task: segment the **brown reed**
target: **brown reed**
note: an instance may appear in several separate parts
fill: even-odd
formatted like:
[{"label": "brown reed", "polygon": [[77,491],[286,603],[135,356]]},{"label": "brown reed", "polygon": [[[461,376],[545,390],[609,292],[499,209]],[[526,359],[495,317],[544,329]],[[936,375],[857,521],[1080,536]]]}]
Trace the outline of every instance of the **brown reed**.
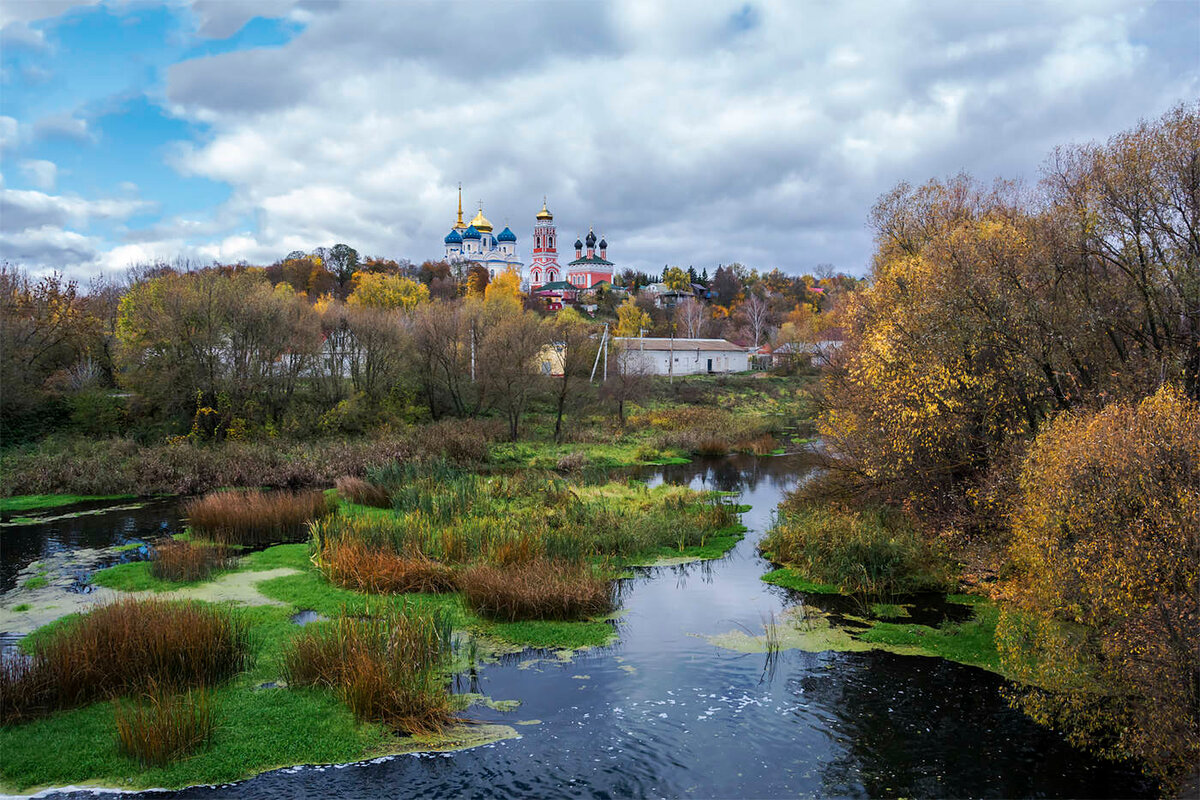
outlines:
[{"label": "brown reed", "polygon": [[574,620],[609,613],[615,605],[615,590],[611,580],[585,563],[541,558],[532,561],[504,566],[480,564],[465,570],[459,577],[466,604],[479,615],[498,621],[548,620]]},{"label": "brown reed", "polygon": [[10,724],[61,709],[143,690],[152,683],[176,689],[216,685],[248,666],[252,654],[247,622],[228,610],[195,603],[129,598],[100,606],[35,640],[32,655],[7,653],[0,657],[0,724]]},{"label": "brown reed", "polygon": [[381,508],[392,508],[392,501],[386,490],[358,477],[350,476],[344,476],[337,479],[336,484],[337,491],[342,497],[355,504]]},{"label": "brown reed", "polygon": [[321,491],[291,492],[265,492],[252,490],[214,492],[189,502],[184,509],[193,532],[219,543],[257,546],[281,542],[298,542],[307,539],[307,523],[332,513],[336,507]]},{"label": "brown reed", "polygon": [[418,551],[408,557],[391,551],[369,547],[357,540],[344,538],[323,543],[318,562],[319,567],[331,583],[356,591],[374,594],[399,594],[413,592],[437,593],[455,591],[457,587],[455,571],[451,567],[427,557]]},{"label": "brown reed", "polygon": [[444,670],[448,662],[451,630],[449,621],[441,615],[408,613],[402,610],[392,609],[383,615],[364,619],[342,616],[329,625],[307,631],[295,640],[284,656],[284,673],[289,686],[324,686],[334,689],[359,719],[380,722],[397,731],[412,734],[424,734],[438,731],[454,718]]},{"label": "brown reed", "polygon": [[212,736],[213,722],[211,697],[205,689],[197,689],[175,694],[165,685],[152,681],[138,701],[130,703],[114,701],[114,716],[119,750],[124,754],[136,759],[142,767],[163,766],[179,759],[207,745]]},{"label": "brown reed", "polygon": [[212,573],[228,566],[233,558],[227,546],[215,543],[166,540],[156,545],[150,564],[150,571],[153,576],[161,579],[175,581],[189,581],[202,580],[210,577]]}]

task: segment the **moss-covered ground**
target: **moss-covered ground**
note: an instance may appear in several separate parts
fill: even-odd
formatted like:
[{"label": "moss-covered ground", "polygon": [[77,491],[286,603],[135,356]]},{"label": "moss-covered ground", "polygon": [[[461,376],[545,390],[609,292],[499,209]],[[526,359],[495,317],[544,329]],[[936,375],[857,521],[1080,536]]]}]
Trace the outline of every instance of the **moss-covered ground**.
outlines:
[{"label": "moss-covered ground", "polygon": [[39,494],[35,495],[25,495],[0,498],[0,513],[8,514],[20,512],[37,511],[92,501],[116,501],[134,499],[134,495],[123,494],[113,495],[95,495],[85,496],[69,494]]},{"label": "moss-covered ground", "polygon": [[[787,620],[778,624],[776,631],[784,649],[858,651],[875,649],[904,654],[938,657],[1003,674],[995,641],[995,632],[1000,610],[991,600],[977,595],[951,594],[946,596],[947,603],[969,606],[973,612],[971,618],[961,622],[947,621],[935,626],[898,621],[910,615],[903,603],[891,602],[868,603],[869,614],[849,618],[851,625],[841,624],[818,610],[807,608],[803,617],[789,616]],[[837,587],[810,581],[787,567],[774,570],[761,577],[764,582],[811,594],[839,594]],[[709,638],[714,644],[736,650],[766,651],[768,636],[751,636],[742,630]]]}]

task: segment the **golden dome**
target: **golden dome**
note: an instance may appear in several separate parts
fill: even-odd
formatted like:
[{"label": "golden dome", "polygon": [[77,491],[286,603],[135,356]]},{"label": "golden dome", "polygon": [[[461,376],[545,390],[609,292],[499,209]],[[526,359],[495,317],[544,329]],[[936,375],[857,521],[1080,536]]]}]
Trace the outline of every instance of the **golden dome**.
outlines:
[{"label": "golden dome", "polygon": [[493,226],[483,215],[481,207],[480,209],[473,219],[471,220],[470,225],[482,233],[488,233],[493,230]]},{"label": "golden dome", "polygon": [[544,198],[543,207],[537,214],[536,217],[537,220],[553,220],[553,215],[549,211],[545,200]]}]

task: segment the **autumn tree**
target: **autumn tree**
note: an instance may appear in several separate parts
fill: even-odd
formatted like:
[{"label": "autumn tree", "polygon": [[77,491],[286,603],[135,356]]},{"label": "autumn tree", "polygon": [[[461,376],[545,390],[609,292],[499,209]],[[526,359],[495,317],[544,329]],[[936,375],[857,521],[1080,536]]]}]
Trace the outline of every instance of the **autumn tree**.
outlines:
[{"label": "autumn tree", "polygon": [[602,388],[603,396],[613,403],[619,424],[624,427],[626,420],[626,407],[631,402],[635,402],[645,396],[650,387],[650,371],[645,358],[638,351],[634,342],[614,343],[615,356],[612,360],[608,378]]},{"label": "autumn tree", "polygon": [[563,423],[565,412],[571,401],[582,393],[596,359],[598,342],[595,326],[591,324],[575,309],[568,307],[558,312],[550,324],[551,341],[550,345],[556,352],[561,374],[552,377],[552,395],[555,408],[555,420],[554,437],[556,442],[561,442],[563,437]]},{"label": "autumn tree", "polygon": [[518,308],[514,310],[506,308],[488,329],[479,349],[481,377],[492,391],[496,402],[507,418],[511,440],[516,441],[519,434],[520,422],[535,388],[539,365],[538,356],[549,340],[545,326],[536,314]]},{"label": "autumn tree", "polygon": [[1040,434],[1024,462],[1013,520],[1012,558],[1018,574],[1008,590],[1020,611],[1005,614],[997,631],[1002,663],[1026,688],[1013,690],[1018,702],[1038,721],[1065,730],[1076,744],[1098,749],[1109,755],[1140,758],[1168,785],[1194,767],[1200,757],[1200,433],[1200,405],[1175,388],[1166,386],[1139,403],[1114,402],[1099,412],[1062,415]]},{"label": "autumn tree", "polygon": [[649,330],[652,324],[649,314],[642,310],[631,295],[617,309],[618,322],[614,334],[619,337],[636,337],[641,336],[643,331]]},{"label": "autumn tree", "polygon": [[357,251],[348,245],[340,243],[330,248],[326,260],[326,265],[330,272],[337,277],[338,281],[343,285],[348,285],[359,268],[359,255]]},{"label": "autumn tree", "polygon": [[763,337],[768,331],[771,319],[771,311],[769,301],[760,291],[750,291],[741,309],[753,337],[754,347],[758,347]]},{"label": "autumn tree", "polygon": [[347,304],[353,307],[410,311],[430,299],[430,293],[427,287],[407,277],[377,273],[360,273],[354,276],[354,288],[347,299]]},{"label": "autumn tree", "polygon": [[685,334],[687,338],[698,338],[702,335],[704,326],[709,317],[705,305],[693,297],[689,297],[677,305],[674,311],[674,318],[681,332]]},{"label": "autumn tree", "polygon": [[666,267],[662,275],[662,282],[666,284],[670,289],[677,291],[689,291],[691,281],[687,272],[678,267]]}]

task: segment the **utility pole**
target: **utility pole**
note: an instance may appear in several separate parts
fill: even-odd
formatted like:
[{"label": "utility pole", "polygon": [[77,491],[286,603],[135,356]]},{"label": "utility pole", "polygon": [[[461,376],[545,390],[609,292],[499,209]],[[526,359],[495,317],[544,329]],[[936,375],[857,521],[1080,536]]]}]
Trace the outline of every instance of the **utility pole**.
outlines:
[{"label": "utility pole", "polygon": [[672,322],[670,326],[671,335],[670,339],[669,360],[669,384],[673,384],[673,349],[675,334],[675,329],[676,323]]},{"label": "utility pole", "polygon": [[475,341],[475,326],[472,324],[470,332],[471,346],[471,381],[475,383],[476,377],[476,355],[475,350],[476,346]]}]

